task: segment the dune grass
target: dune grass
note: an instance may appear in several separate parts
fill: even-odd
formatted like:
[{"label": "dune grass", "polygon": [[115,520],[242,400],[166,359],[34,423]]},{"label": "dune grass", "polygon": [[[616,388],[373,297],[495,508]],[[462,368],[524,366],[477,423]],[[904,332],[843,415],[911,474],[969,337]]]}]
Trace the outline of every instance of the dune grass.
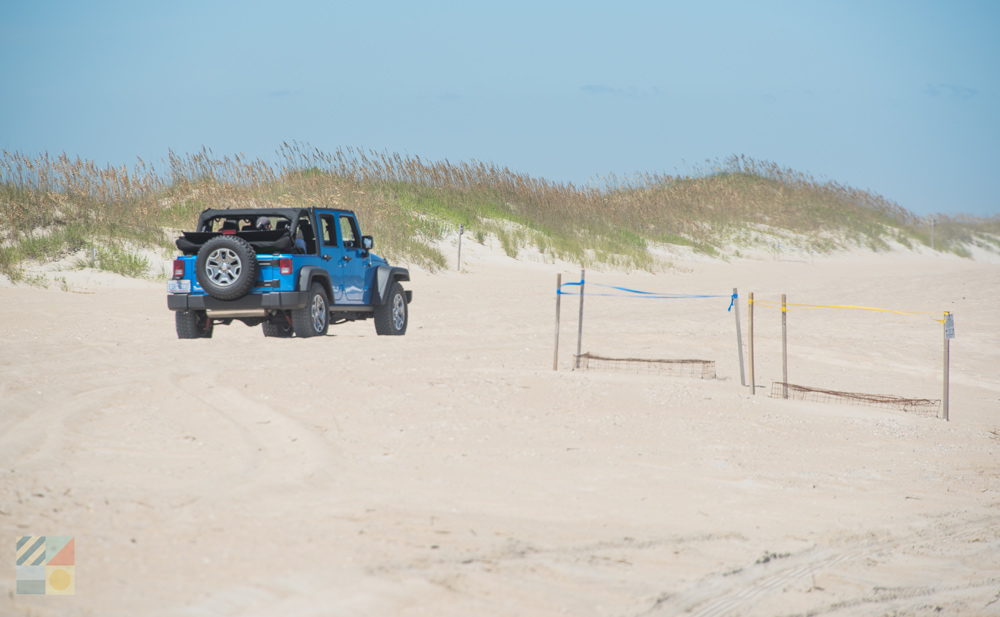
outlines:
[{"label": "dune grass", "polygon": [[895,243],[911,248],[934,245],[936,249],[967,256],[973,247],[1000,253],[1000,218],[935,217],[933,239],[930,222],[873,193],[832,182],[820,182],[806,174],[739,155],[717,162],[703,172],[685,176],[642,175],[624,179],[610,177],[599,187],[553,182],[482,162],[427,161],[418,157],[350,148],[327,152],[288,142],[278,150],[276,163],[236,156],[217,157],[208,149],[183,156],[170,152],[161,170],[139,159],[132,167],[101,167],[81,158],[3,152],[0,162],[0,272],[16,280],[22,262],[52,260],[87,247],[99,247],[108,269],[135,277],[148,266],[129,246],[159,247],[170,252],[175,231],[190,228],[205,207],[330,206],[356,210],[366,232],[375,235],[378,250],[390,258],[434,268],[445,268],[446,259],[435,246],[462,224],[478,242],[493,236],[511,257],[530,247],[554,258],[643,269],[656,267],[650,248],[655,243],[684,246],[708,255],[727,257],[749,247],[772,246],[827,252],[856,245],[884,251]]}]

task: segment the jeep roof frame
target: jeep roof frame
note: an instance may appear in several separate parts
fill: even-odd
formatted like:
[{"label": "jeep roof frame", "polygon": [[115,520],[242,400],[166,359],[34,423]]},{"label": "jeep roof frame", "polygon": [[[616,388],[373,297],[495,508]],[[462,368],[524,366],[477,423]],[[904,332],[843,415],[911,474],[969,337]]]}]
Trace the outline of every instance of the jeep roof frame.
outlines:
[{"label": "jeep roof frame", "polygon": [[197,227],[200,231],[208,220],[221,217],[248,218],[254,218],[262,216],[277,215],[285,217],[289,220],[292,233],[297,229],[299,217],[305,214],[311,219],[317,210],[327,210],[349,214],[356,217],[355,211],[338,208],[318,208],[314,207],[300,208],[274,207],[276,208],[254,208],[206,209],[200,214]]}]

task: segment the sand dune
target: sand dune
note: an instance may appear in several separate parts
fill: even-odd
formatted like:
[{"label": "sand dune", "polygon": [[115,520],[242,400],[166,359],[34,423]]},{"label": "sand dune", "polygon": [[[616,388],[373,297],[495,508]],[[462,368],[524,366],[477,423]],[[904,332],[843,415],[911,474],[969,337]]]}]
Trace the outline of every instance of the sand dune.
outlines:
[{"label": "sand dune", "polygon": [[[576,332],[576,298],[564,296],[561,370],[551,370],[555,273],[571,281],[579,272],[564,265],[514,262],[468,251],[465,273],[414,274],[412,319],[407,337],[376,337],[371,322],[336,326],[325,339],[272,340],[243,325],[217,329],[213,340],[177,341],[161,283],[73,280],[71,291],[0,287],[0,535],[7,539],[8,567],[0,570],[0,615],[301,615],[610,615],[1000,615],[1000,266],[950,257],[859,255],[796,261],[681,261],[657,275],[590,272],[587,280],[654,291],[725,295],[733,286],[773,301],[786,292],[790,301],[955,312],[957,337],[952,344],[951,422],[927,413],[769,398],[770,382],[780,379],[780,312],[761,306],[755,320],[758,394],[740,385],[733,317],[726,299],[661,301],[587,297],[583,350],[599,354],[716,360],[718,379],[704,380],[630,371],[569,371]],[[940,399],[942,327],[928,317],[802,308],[789,313],[790,382],[842,390]],[[76,596],[36,597],[14,594],[13,544],[17,536],[49,533],[76,537]]]}]

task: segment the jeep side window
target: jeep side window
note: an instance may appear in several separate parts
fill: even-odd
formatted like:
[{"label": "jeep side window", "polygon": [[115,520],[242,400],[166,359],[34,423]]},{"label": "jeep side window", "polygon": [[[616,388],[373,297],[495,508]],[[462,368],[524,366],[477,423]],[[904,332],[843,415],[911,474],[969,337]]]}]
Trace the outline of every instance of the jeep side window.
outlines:
[{"label": "jeep side window", "polygon": [[356,225],[352,217],[345,215],[341,215],[339,219],[340,223],[341,235],[343,242],[344,248],[358,248],[359,246],[357,239],[358,238]]},{"label": "jeep side window", "polygon": [[316,252],[315,235],[312,225],[307,217],[304,216],[299,219],[296,235],[296,247],[308,254],[312,254]]},{"label": "jeep side window", "polygon": [[333,215],[325,214],[320,216],[321,224],[321,234],[323,245],[328,246],[337,246],[337,241],[335,225],[335,219]]}]

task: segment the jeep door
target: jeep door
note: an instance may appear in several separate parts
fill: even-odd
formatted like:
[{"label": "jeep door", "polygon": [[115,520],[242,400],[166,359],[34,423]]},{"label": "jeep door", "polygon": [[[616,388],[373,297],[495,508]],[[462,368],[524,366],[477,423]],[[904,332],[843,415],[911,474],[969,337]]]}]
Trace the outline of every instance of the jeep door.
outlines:
[{"label": "jeep door", "polygon": [[321,257],[324,261],[323,267],[329,272],[334,296],[331,301],[336,304],[344,304],[349,303],[345,288],[348,282],[349,274],[345,267],[350,261],[345,259],[346,255],[338,239],[338,224],[336,214],[332,213],[319,213],[319,237]]},{"label": "jeep door", "polygon": [[367,255],[362,246],[361,239],[357,223],[353,215],[338,212],[337,218],[340,241],[340,247],[342,251],[341,264],[343,271],[343,280],[345,299],[346,304],[365,304],[365,276],[367,268]]}]

